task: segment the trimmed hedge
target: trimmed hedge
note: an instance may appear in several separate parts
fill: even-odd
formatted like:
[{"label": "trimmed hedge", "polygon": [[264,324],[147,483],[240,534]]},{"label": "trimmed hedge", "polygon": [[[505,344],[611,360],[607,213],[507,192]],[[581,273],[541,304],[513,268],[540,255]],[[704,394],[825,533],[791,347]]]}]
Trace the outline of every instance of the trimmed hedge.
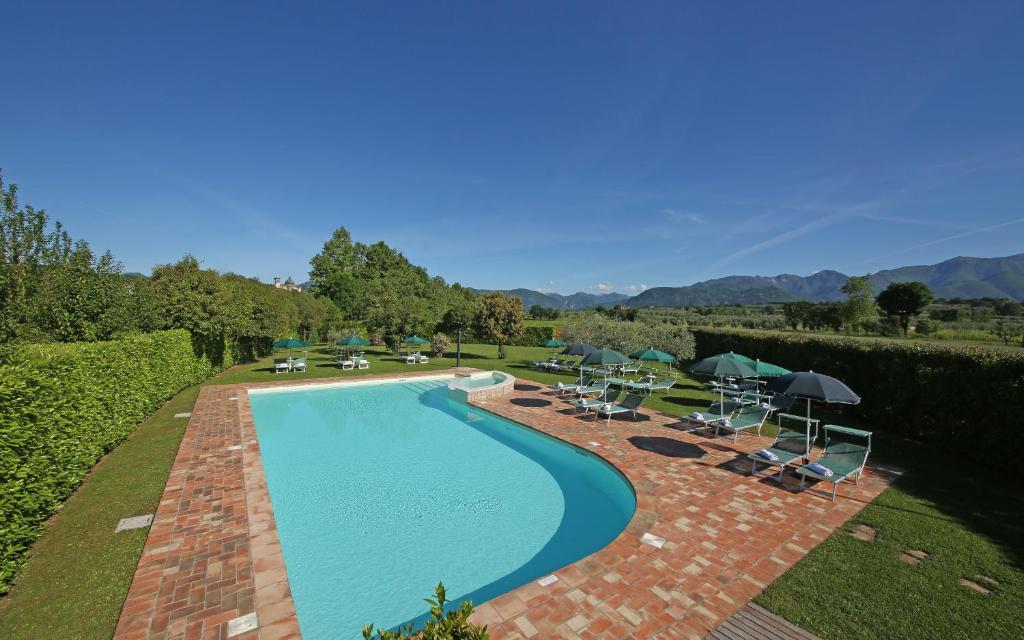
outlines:
[{"label": "trimmed hedge", "polygon": [[843,407],[843,411],[862,418],[873,430],[887,432],[947,448],[981,463],[1019,472],[1014,453],[1024,448],[1024,351],[946,345],[765,332],[745,332],[711,329],[694,329],[698,359],[730,350],[799,371],[813,370],[841,379],[863,398],[856,407]]},{"label": "trimmed hedge", "polygon": [[[124,441],[143,419],[182,389],[205,380],[219,369],[231,365],[237,345],[215,349],[217,356],[197,355],[192,335],[184,330],[171,330],[134,336],[111,342],[29,345],[18,349],[9,364],[0,365],[0,593],[6,592],[8,584],[24,560],[27,548],[41,533],[43,524],[76,488],[98,459]],[[212,341],[203,341],[209,349]]]}]

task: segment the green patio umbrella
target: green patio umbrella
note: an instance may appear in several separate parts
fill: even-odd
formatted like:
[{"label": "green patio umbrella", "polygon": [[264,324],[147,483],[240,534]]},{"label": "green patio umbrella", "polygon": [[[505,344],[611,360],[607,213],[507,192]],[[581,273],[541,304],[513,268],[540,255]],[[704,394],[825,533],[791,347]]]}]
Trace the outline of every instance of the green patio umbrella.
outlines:
[{"label": "green patio umbrella", "polygon": [[791,371],[780,366],[761,361],[757,359],[752,367],[756,373],[758,378],[763,377],[774,378],[789,374]]},{"label": "green patio umbrella", "polygon": [[429,341],[419,336],[413,335],[414,336],[406,337],[402,342],[403,345],[418,346],[423,345],[428,343]]},{"label": "green patio umbrella", "polygon": [[741,362],[745,364],[750,367],[753,367],[755,364],[755,360],[743,355],[730,351],[730,352],[718,354],[711,357],[719,357],[737,361]]},{"label": "green patio umbrella", "polygon": [[540,344],[541,347],[550,348],[561,348],[566,346],[565,342],[555,339],[550,339]]},{"label": "green patio umbrella", "polygon": [[340,339],[335,343],[340,346],[366,346],[370,344],[369,341],[357,335],[350,335],[350,336]]},{"label": "green patio umbrella", "polygon": [[723,409],[724,405],[724,389],[721,383],[725,377],[756,378],[757,374],[753,368],[737,358],[737,354],[719,354],[699,361],[690,367],[690,371],[694,373],[711,376],[719,378],[720,384],[720,417],[724,417]]},{"label": "green patio umbrella", "polygon": [[275,341],[272,345],[274,349],[288,349],[290,358],[290,350],[294,348],[303,348],[307,347],[311,344],[301,339],[293,338],[288,338]]},{"label": "green patio umbrella", "polygon": [[582,369],[584,366],[629,364],[630,360],[627,356],[617,351],[606,349],[601,349],[592,352],[581,361],[581,378],[582,376]]},{"label": "green patio umbrella", "polygon": [[670,372],[675,358],[669,354],[649,347],[648,349],[636,352],[630,355],[629,358],[638,359],[642,361],[667,363]]}]

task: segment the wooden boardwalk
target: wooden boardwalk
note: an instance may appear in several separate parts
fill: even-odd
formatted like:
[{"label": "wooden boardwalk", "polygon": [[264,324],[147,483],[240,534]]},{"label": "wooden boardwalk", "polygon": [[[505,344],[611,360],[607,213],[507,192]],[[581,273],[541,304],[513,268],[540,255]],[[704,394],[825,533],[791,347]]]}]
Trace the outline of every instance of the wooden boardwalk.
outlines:
[{"label": "wooden boardwalk", "polygon": [[706,640],[819,640],[817,637],[751,602],[734,613],[706,637]]}]

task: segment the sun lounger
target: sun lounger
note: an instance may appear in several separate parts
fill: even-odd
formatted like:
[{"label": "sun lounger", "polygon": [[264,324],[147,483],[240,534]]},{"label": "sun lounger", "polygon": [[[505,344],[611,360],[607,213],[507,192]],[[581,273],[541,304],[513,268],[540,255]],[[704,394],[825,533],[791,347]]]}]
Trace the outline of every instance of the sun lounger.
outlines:
[{"label": "sun lounger", "polygon": [[370,365],[369,361],[364,358],[360,357],[356,362],[358,369],[369,369]]},{"label": "sun lounger", "polygon": [[605,389],[605,392],[599,396],[592,398],[583,398],[571,400],[570,403],[574,408],[574,413],[580,409],[584,409],[584,414],[590,410],[601,406],[607,403],[614,403],[623,392],[618,389],[611,389],[610,387]]},{"label": "sun lounger", "polygon": [[636,419],[637,410],[645,398],[643,395],[632,394],[628,394],[622,402],[609,405],[607,402],[596,409],[598,416],[606,414],[609,425],[612,416],[624,413],[630,413],[633,420]]},{"label": "sun lounger", "polygon": [[342,370],[350,370],[355,368],[356,364],[352,359],[348,358],[349,359],[339,359],[338,363]]},{"label": "sun lounger", "polygon": [[716,429],[715,434],[717,436],[720,430],[732,431],[734,435],[734,442],[738,441],[738,437],[741,432],[756,430],[759,435],[761,428],[770,410],[757,407],[744,407],[732,418],[716,420],[715,425]]},{"label": "sun lounger", "polygon": [[[824,425],[826,446],[821,457],[812,463],[832,473],[830,475],[816,471],[809,465],[800,466],[796,470],[801,476],[801,489],[803,488],[807,477],[833,483],[832,500],[835,502],[838,484],[853,475],[857,484],[871,449],[871,432],[835,425]],[[832,433],[864,440],[864,443],[829,438]]]},{"label": "sun lounger", "polygon": [[640,382],[640,381],[628,383],[624,386],[630,390],[641,391],[645,393],[650,394],[656,391],[669,391],[675,383],[677,381],[673,379],[667,379],[651,383],[650,381]]},{"label": "sun lounger", "polygon": [[291,370],[291,366],[287,359],[274,359],[274,370],[275,374],[283,372],[288,372]]},{"label": "sun lounger", "polygon": [[582,398],[587,395],[595,393],[604,393],[609,386],[607,382],[597,382],[585,387],[578,387],[574,392]]},{"label": "sun lounger", "polygon": [[589,378],[584,381],[580,379],[575,380],[573,383],[567,383],[559,382],[551,386],[552,390],[557,391],[559,395],[568,392],[573,392],[583,387],[589,386],[593,381]]},{"label": "sun lounger", "polygon": [[755,475],[758,463],[762,463],[768,466],[779,466],[778,480],[781,482],[786,466],[801,462],[806,458],[809,453],[807,449],[808,440],[806,432],[783,428],[779,431],[773,444],[762,451],[766,451],[775,457],[774,461],[756,452],[752,453],[747,456],[752,462],[751,475]]},{"label": "sun lounger", "polygon": [[293,371],[306,371],[306,358],[298,358],[293,361],[291,365]]}]

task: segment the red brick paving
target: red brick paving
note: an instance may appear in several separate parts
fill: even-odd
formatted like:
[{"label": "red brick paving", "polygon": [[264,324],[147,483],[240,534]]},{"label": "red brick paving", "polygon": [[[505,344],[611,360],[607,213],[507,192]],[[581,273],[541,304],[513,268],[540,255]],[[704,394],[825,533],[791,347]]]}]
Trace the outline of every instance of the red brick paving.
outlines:
[{"label": "red brick paving", "polygon": [[[604,549],[556,572],[559,580],[544,588],[534,581],[477,607],[474,621],[488,624],[492,638],[703,638],[882,491],[892,479],[891,473],[869,468],[859,485],[841,484],[837,503],[808,491],[798,492],[791,476],[782,486],[762,475],[751,477],[745,453],[765,445],[762,439],[742,436],[738,444],[683,432],[675,417],[648,413],[635,423],[626,418],[606,423],[569,415],[563,402],[537,385],[522,380],[512,397],[483,401],[479,406],[603,455],[630,479],[637,494],[637,510],[625,531]],[[338,382],[330,379],[203,387],[199,396],[149,534],[115,634],[115,639],[227,638],[227,621],[256,610],[260,628],[234,638],[271,640],[300,637],[245,389]],[[646,531],[667,540],[661,549],[639,542]],[[370,377],[380,379],[444,373],[433,371]]]}]

